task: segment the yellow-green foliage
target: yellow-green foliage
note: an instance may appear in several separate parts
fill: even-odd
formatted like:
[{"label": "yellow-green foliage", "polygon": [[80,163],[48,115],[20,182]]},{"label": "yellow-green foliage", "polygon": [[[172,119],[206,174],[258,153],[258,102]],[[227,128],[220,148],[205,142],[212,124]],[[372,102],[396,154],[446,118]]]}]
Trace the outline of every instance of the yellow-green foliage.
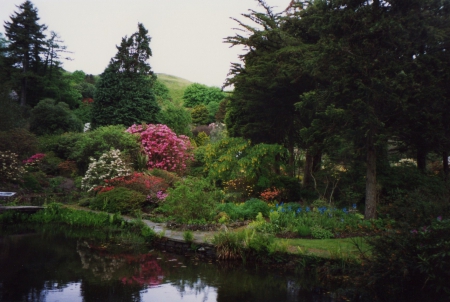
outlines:
[{"label": "yellow-green foliage", "polygon": [[210,141],[210,137],[203,131],[199,133],[195,139],[196,145],[198,146],[202,146],[207,145]]},{"label": "yellow-green foliage", "polygon": [[250,141],[242,138],[227,138],[207,146],[205,154],[205,171],[209,171],[209,176],[214,179],[225,181],[242,177],[246,179],[251,179],[256,184],[261,187],[267,187],[271,185],[271,181],[282,167],[280,160],[286,154],[286,150],[282,146],[274,144],[259,144],[252,146]]}]

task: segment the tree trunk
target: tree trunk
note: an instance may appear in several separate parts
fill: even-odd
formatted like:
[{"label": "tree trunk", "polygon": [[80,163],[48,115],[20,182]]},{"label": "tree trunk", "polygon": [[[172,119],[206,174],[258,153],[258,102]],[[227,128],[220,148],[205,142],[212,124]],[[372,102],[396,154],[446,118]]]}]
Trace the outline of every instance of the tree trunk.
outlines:
[{"label": "tree trunk", "polygon": [[365,212],[364,219],[376,219],[377,190],[376,186],[377,184],[376,177],[376,149],[374,143],[374,133],[370,132],[367,139],[367,147],[366,170],[366,187],[365,208]]},{"label": "tree trunk", "polygon": [[449,170],[449,160],[448,162],[449,152],[447,151],[443,151],[442,156],[443,164],[443,168],[444,180],[446,181],[448,180]]},{"label": "tree trunk", "polygon": [[426,170],[426,160],[427,152],[425,147],[420,145],[418,145],[417,148],[417,153],[416,157],[418,169],[422,172],[424,173]]},{"label": "tree trunk", "polygon": [[313,187],[312,186],[313,180],[311,175],[313,167],[313,157],[310,152],[309,150],[306,150],[305,158],[305,162],[303,174],[303,188]]},{"label": "tree trunk", "polygon": [[320,171],[321,167],[322,153],[321,151],[317,151],[314,155],[313,157],[312,170],[313,172],[317,172]]},{"label": "tree trunk", "polygon": [[289,157],[289,161],[288,165],[289,165],[291,172],[290,170],[290,175],[291,177],[295,177],[296,173],[295,172],[296,167],[295,166],[295,160],[294,147],[295,146],[291,145],[288,147]]}]

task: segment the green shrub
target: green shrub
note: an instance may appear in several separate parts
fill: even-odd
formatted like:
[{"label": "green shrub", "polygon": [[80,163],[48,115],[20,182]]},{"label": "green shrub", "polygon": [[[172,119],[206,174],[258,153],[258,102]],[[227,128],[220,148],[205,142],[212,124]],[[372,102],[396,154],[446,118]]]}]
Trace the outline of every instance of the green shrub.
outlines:
[{"label": "green shrub", "polygon": [[312,237],[316,239],[329,239],[334,237],[333,233],[330,231],[318,225],[314,225],[314,226],[310,228]]},{"label": "green shrub", "polygon": [[429,225],[416,228],[404,223],[397,229],[386,232],[380,236],[369,238],[368,242],[371,246],[371,256],[364,266],[364,275],[362,287],[374,289],[382,301],[401,299],[407,301],[448,301],[450,297],[450,253],[450,219],[444,219],[437,217]]},{"label": "green shrub", "polygon": [[60,135],[47,135],[38,137],[39,143],[39,150],[44,153],[52,152],[58,157],[65,160],[71,157],[72,152],[74,152],[75,146],[77,142],[83,139],[86,134],[84,133],[67,132]]},{"label": "green shrub", "polygon": [[40,172],[35,172],[31,173],[27,173],[23,176],[22,180],[21,187],[27,190],[27,191],[36,192],[42,192],[43,190],[41,183],[41,181],[44,175]]},{"label": "green shrub", "polygon": [[300,236],[305,237],[311,236],[311,234],[312,232],[310,227],[305,225],[299,225],[296,230],[297,232]]},{"label": "green shrub", "polygon": [[176,173],[167,171],[166,170],[158,169],[157,170],[156,168],[149,171],[150,175],[151,175],[164,179],[165,183],[171,187],[173,187],[177,181],[178,182],[180,179],[180,178]]},{"label": "green shrub", "polygon": [[197,179],[189,177],[176,183],[174,188],[168,188],[168,195],[162,205],[161,210],[165,212],[178,222],[183,223],[202,223],[213,221],[215,214],[216,203],[221,199],[221,193],[217,190],[207,181],[203,179]]},{"label": "green shrub", "polygon": [[111,148],[120,150],[128,159],[129,162],[135,162],[137,156],[140,152],[140,144],[138,141],[138,136],[125,132],[125,128],[120,125],[115,125],[111,126],[107,126],[96,128],[95,130],[87,132],[77,140],[70,154],[69,159],[76,161],[79,168],[82,172],[86,171],[88,167],[90,157],[98,158],[105,152],[109,151]]},{"label": "green shrub", "polygon": [[65,132],[81,132],[83,129],[83,124],[71,110],[67,104],[62,102],[57,103],[52,99],[43,99],[31,110],[30,123],[30,131],[38,135],[55,134],[61,134]]},{"label": "green shrub", "polygon": [[236,232],[222,232],[214,235],[213,243],[216,247],[216,251],[218,258],[227,260],[240,259],[245,260],[251,257],[254,259],[267,257],[270,253],[274,243],[274,237],[269,235],[259,233],[254,230],[246,229],[245,230]]},{"label": "green shrub", "polygon": [[90,209],[105,211],[111,213],[117,213],[126,214],[131,213],[142,208],[146,200],[146,196],[143,194],[123,187],[119,187],[107,192],[97,194],[94,199],[90,203]]},{"label": "green shrub", "polygon": [[38,140],[34,134],[25,129],[21,128],[17,128],[7,131],[0,131],[0,151],[10,151],[18,155],[18,160],[23,160],[38,152]]},{"label": "green shrub", "polygon": [[185,242],[191,243],[193,240],[194,239],[193,232],[188,230],[183,233],[183,238]]},{"label": "green shrub", "polygon": [[253,219],[259,214],[257,213],[262,213],[263,216],[267,217],[269,213],[270,209],[266,202],[263,201],[259,199],[253,198],[244,203],[243,208],[245,219]]},{"label": "green shrub", "polygon": [[44,158],[40,161],[38,165],[40,170],[46,174],[51,175],[57,175],[59,170],[58,166],[62,161],[62,159],[58,158],[53,152],[49,152],[47,153],[46,153]]}]

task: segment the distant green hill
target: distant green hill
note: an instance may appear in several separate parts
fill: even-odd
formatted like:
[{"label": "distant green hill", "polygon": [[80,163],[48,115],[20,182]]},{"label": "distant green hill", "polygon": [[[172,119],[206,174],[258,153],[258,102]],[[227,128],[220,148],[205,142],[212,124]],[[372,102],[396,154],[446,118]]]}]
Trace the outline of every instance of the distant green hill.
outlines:
[{"label": "distant green hill", "polygon": [[169,94],[175,104],[182,104],[183,100],[182,99],[184,92],[187,86],[188,86],[194,83],[185,79],[170,75],[159,73],[155,74],[157,75],[158,80],[165,84],[169,90]]}]

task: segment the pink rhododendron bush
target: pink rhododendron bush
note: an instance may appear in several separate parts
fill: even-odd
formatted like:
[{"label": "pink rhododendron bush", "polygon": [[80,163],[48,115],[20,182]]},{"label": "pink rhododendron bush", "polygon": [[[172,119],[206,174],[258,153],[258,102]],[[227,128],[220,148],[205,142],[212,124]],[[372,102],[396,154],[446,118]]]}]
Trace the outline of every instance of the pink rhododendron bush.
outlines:
[{"label": "pink rhododendron bush", "polygon": [[148,157],[147,167],[150,169],[155,168],[161,169],[182,175],[187,170],[187,165],[193,158],[192,147],[189,139],[187,136],[181,135],[177,136],[170,128],[165,125],[159,124],[150,124],[148,125],[145,124],[141,125],[134,125],[125,130],[130,133],[139,135],[142,147],[144,152]]}]

